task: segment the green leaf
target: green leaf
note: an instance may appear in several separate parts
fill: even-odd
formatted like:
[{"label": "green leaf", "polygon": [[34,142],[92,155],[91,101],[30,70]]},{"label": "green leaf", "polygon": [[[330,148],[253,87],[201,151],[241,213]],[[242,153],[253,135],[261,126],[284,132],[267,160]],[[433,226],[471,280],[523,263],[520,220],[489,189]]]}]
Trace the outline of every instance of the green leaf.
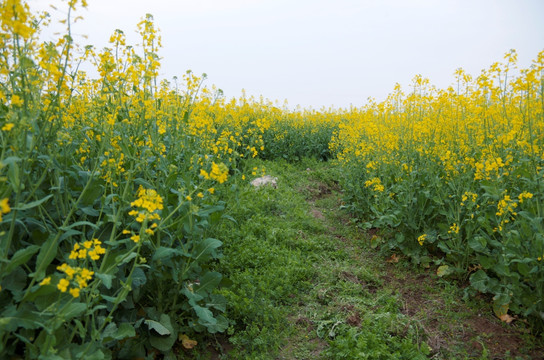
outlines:
[{"label": "green leaf", "polygon": [[152,320],[148,319],[143,322],[147,325],[150,330],[154,330],[155,331],[160,335],[170,335],[171,331],[166,327],[159,322]]},{"label": "green leaf", "polygon": [[35,245],[30,246],[19,250],[12,256],[3,272],[3,275],[7,275],[13,271],[17,267],[22,264],[26,263],[40,248],[39,246]]},{"label": "green leaf", "polygon": [[21,205],[23,206],[17,206],[13,208],[16,210],[27,210],[36,207],[40,205],[55,195],[53,194],[51,194],[39,200],[34,201],[26,204]]},{"label": "green leaf", "polygon": [[119,327],[118,331],[115,338],[115,339],[120,340],[127,338],[130,338],[136,336],[135,330],[133,326],[128,323],[124,322],[119,325]]},{"label": "green leaf", "polygon": [[23,291],[27,284],[27,274],[22,267],[17,267],[11,274],[3,279],[3,286],[2,290],[9,290],[13,294],[13,298],[16,303],[20,301],[23,296]]},{"label": "green leaf", "polygon": [[487,246],[487,242],[485,238],[481,236],[473,236],[475,237],[471,237],[468,241],[468,244],[470,248],[477,252],[483,253],[487,253],[488,251]]},{"label": "green leaf", "polygon": [[172,248],[164,247],[160,246],[162,247],[157,248],[152,258],[152,261],[156,261],[161,259],[170,257],[176,254],[180,253],[179,250]]},{"label": "green leaf", "polygon": [[121,340],[126,338],[135,337],[135,332],[134,327],[130,324],[125,322],[121,323],[119,327],[115,323],[111,322],[113,323],[108,324],[104,330],[102,334],[102,339],[107,341],[116,340]]},{"label": "green leaf", "polygon": [[511,276],[510,270],[506,264],[502,263],[498,263],[494,265],[492,269],[500,278],[504,277],[505,278],[509,278],[507,277]]},{"label": "green leaf", "polygon": [[478,258],[480,263],[484,269],[489,269],[496,263],[496,259],[492,258],[494,257],[483,256],[479,256]]},{"label": "green leaf", "polygon": [[216,324],[211,325],[207,326],[208,332],[212,333],[223,332],[229,327],[229,323],[227,319],[224,316],[220,315],[215,319],[217,320]]},{"label": "green leaf", "polygon": [[194,305],[199,301],[203,299],[204,297],[198,294],[191,291],[187,288],[186,287],[181,290],[181,293],[185,295],[189,299],[189,303],[192,305]]},{"label": "green leaf", "polygon": [[110,341],[115,338],[114,337],[117,332],[118,329],[116,323],[112,322],[105,327],[101,335],[102,341]]},{"label": "green leaf", "polygon": [[15,305],[5,310],[0,318],[0,333],[5,332],[13,332],[17,330],[17,328],[21,327],[25,329],[36,329],[45,327],[44,323],[40,322],[41,319],[39,315],[25,307],[20,307],[19,309],[15,309]]},{"label": "green leaf", "polygon": [[195,292],[200,295],[204,296],[213,291],[219,284],[221,282],[222,276],[220,273],[211,271],[205,274],[200,280],[200,285],[195,286]]},{"label": "green leaf", "polygon": [[94,229],[99,229],[99,227],[94,223],[87,221],[79,221],[71,224],[68,226],[59,228],[65,231],[72,229],[76,227],[83,226],[88,226]]},{"label": "green leaf", "polygon": [[57,313],[57,316],[64,318],[64,320],[69,320],[82,314],[87,308],[87,304],[85,303],[70,303],[70,304],[61,309],[61,311]]},{"label": "green leaf", "polygon": [[195,311],[199,319],[199,323],[205,326],[214,325],[218,322],[217,321],[214,317],[212,312],[207,308],[196,305],[192,307]]},{"label": "green leaf", "polygon": [[137,253],[135,252],[131,252],[128,256],[124,253],[120,255],[118,255],[115,259],[115,263],[116,261],[117,265],[121,265],[127,263],[133,259],[137,256]]},{"label": "green leaf", "polygon": [[[20,190],[20,172],[18,164],[14,161],[13,162],[9,162],[8,173],[8,178],[14,192],[19,192]],[[11,158],[7,158],[9,159],[5,159],[4,163],[6,163],[6,161]]]},{"label": "green leaf", "polygon": [[137,267],[134,271],[132,275],[132,287],[133,289],[137,287],[139,287],[143,285],[147,282],[147,279],[145,274],[141,267]]},{"label": "green leaf", "polygon": [[100,215],[100,212],[92,207],[92,206],[81,207],[80,209],[83,213],[87,215],[96,217]]},{"label": "green leaf", "polygon": [[216,239],[208,238],[198,243],[194,246],[192,257],[197,261],[206,261],[214,251],[216,249],[222,245],[222,242]]},{"label": "green leaf", "polygon": [[483,293],[487,292],[488,289],[487,286],[489,279],[488,275],[482,270],[478,270],[478,271],[471,275],[470,278],[470,282],[473,288]]},{"label": "green leaf", "polygon": [[227,302],[224,296],[217,294],[213,294],[210,296],[211,300],[211,301],[207,303],[207,307],[212,308],[214,308],[225,313],[226,309]]},{"label": "green leaf", "polygon": [[12,156],[5,158],[1,163],[4,165],[8,165],[22,161],[20,160],[22,159],[16,156]]},{"label": "green leaf", "polygon": [[[174,329],[171,323],[169,316],[165,314],[161,314],[160,319],[160,323],[162,327],[168,331],[168,334],[164,334],[163,336],[159,336],[151,335],[150,338],[150,344],[157,349],[161,351],[165,352],[169,351],[177,340],[177,334]],[[145,322],[150,321],[149,319]]]},{"label": "green leaf", "polygon": [[59,240],[61,242],[64,240],[73,236],[81,235],[84,233],[80,231],[73,229],[69,229],[63,233]]},{"label": "green leaf", "polygon": [[45,274],[45,270],[49,265],[55,257],[57,252],[58,244],[54,236],[50,235],[50,236],[42,246],[38,255],[36,265],[36,272],[29,276],[33,276],[36,281],[40,281],[44,278]]},{"label": "green leaf", "polygon": [[198,211],[197,215],[203,217],[207,216],[213,213],[221,211],[225,209],[225,206],[220,204],[221,205],[216,205],[207,207]]},{"label": "green leaf", "polygon": [[104,285],[107,289],[110,289],[112,285],[112,281],[114,278],[114,276],[110,274],[99,273],[95,273],[95,277],[101,280]]},{"label": "green leaf", "polygon": [[442,277],[447,276],[455,272],[455,270],[449,266],[447,265],[443,265],[437,268],[437,275],[438,277]]}]

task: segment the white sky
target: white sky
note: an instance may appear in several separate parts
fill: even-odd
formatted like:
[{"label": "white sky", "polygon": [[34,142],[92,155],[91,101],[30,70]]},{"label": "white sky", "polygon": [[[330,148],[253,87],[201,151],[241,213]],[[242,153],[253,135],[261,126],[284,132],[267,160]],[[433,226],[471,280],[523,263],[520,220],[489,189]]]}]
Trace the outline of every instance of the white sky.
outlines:
[{"label": "white sky", "polygon": [[[78,13],[85,18],[73,26],[76,41],[82,45],[93,44],[99,49],[105,46],[114,29],[122,29],[132,45],[137,43],[136,24],[148,13],[152,13],[163,40],[161,76],[170,79],[174,76],[181,77],[189,68],[197,74],[208,73],[207,85],[214,84],[223,90],[227,98],[239,97],[243,88],[248,95],[263,96],[271,100],[288,100],[290,106],[299,105],[312,108],[362,106],[369,96],[382,101],[398,81],[406,91],[416,73],[428,77],[433,85],[443,88],[453,83],[453,73],[458,66],[475,76],[496,61],[500,61],[509,49],[517,49],[519,67],[528,67],[539,51],[544,50],[544,0],[228,0],[88,0],[89,6]],[[56,3],[59,11],[50,11],[54,17],[61,17],[66,7],[57,0],[28,0],[35,9],[47,9],[49,3]],[[89,35],[87,40],[76,35]]]}]

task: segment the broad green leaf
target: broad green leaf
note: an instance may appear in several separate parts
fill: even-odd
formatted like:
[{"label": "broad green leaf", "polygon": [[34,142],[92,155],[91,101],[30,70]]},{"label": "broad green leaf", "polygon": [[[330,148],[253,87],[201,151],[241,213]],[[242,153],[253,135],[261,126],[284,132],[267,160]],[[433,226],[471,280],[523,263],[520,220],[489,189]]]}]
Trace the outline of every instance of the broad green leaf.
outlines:
[{"label": "broad green leaf", "polygon": [[94,216],[96,217],[100,215],[100,212],[92,207],[92,206],[81,207],[80,209],[83,213],[90,216]]},{"label": "broad green leaf", "polygon": [[207,238],[201,242],[195,245],[192,256],[197,261],[206,261],[211,253],[222,245],[222,242],[216,239],[211,238]]},{"label": "broad green leaf", "polygon": [[11,156],[6,158],[1,162],[1,164],[6,165],[8,165],[22,161],[20,160],[22,159],[16,156]]},{"label": "broad green leaf", "polygon": [[217,322],[215,324],[207,326],[208,332],[212,333],[223,332],[228,328],[229,324],[228,320],[224,316],[220,315],[216,317]]},{"label": "broad green leaf", "polygon": [[225,313],[226,309],[227,302],[224,296],[217,294],[213,294],[210,296],[211,300],[211,301],[207,303],[207,307],[212,308],[214,308]]},{"label": "broad green leaf", "polygon": [[3,311],[0,320],[0,333],[7,333],[16,331],[20,327],[27,329],[36,329],[45,327],[45,324],[41,322],[42,320],[39,315],[32,311],[24,307],[18,308],[20,309],[15,309],[15,305]]},{"label": "broad green leaf", "polygon": [[20,170],[18,164],[14,161],[15,162],[10,162],[8,168],[8,177],[10,185],[11,185],[14,192],[19,192],[19,189],[21,185],[20,180]]},{"label": "broad green leaf", "polygon": [[188,288],[184,287],[181,291],[181,293],[185,295],[189,299],[189,303],[192,305],[199,301],[203,299],[204,297],[196,293],[189,290]]},{"label": "broad green leaf", "polygon": [[485,238],[481,236],[475,236],[468,239],[468,244],[470,248],[477,252],[483,253],[487,253],[488,251],[489,250],[485,247],[487,246],[487,242]]},{"label": "broad green leaf", "polygon": [[68,229],[70,230],[66,230],[61,236],[59,240],[59,242],[61,242],[66,239],[71,237],[74,236],[82,235],[83,234],[81,231],[73,229]]},{"label": "broad green leaf", "polygon": [[152,330],[156,331],[159,335],[170,335],[171,331],[159,322],[152,320],[148,319],[144,321],[144,322],[148,327],[151,331]]},{"label": "broad green leaf", "polygon": [[135,331],[133,326],[125,322],[121,323],[119,327],[115,323],[111,322],[113,323],[108,324],[104,330],[102,334],[102,339],[107,341],[112,339],[119,340],[135,336]]},{"label": "broad green leaf", "polygon": [[214,325],[217,323],[217,319],[215,319],[212,312],[207,308],[196,305],[197,306],[192,306],[195,311],[199,319],[199,323],[205,326]]},{"label": "broad green leaf", "polygon": [[164,336],[159,336],[151,335],[150,340],[150,344],[157,349],[161,351],[165,352],[169,351],[177,340],[177,334],[174,329],[171,323],[169,316],[165,314],[161,314],[160,319],[160,323],[162,327],[168,331],[168,333],[163,335]]},{"label": "broad green leaf", "polygon": [[507,265],[502,263],[496,263],[492,268],[492,269],[495,273],[501,277],[505,277],[506,278],[510,276],[512,274],[511,273]]},{"label": "broad green leaf", "polygon": [[454,269],[447,265],[443,265],[437,268],[437,275],[438,277],[442,277],[447,276],[455,272]]},{"label": "broad green leaf", "polygon": [[147,282],[147,279],[145,274],[141,267],[137,267],[134,271],[132,275],[132,287],[133,289],[137,287],[139,287],[143,285]]},{"label": "broad green leaf", "polygon": [[200,285],[195,286],[195,292],[202,296],[212,292],[219,284],[221,282],[222,276],[220,273],[211,271],[205,274],[200,280]]},{"label": "broad green leaf", "polygon": [[50,199],[50,198],[54,196],[54,194],[50,194],[43,198],[39,200],[38,200],[25,204],[14,207],[15,210],[27,210],[38,206]]},{"label": "broad green leaf", "polygon": [[65,320],[69,320],[82,314],[87,308],[87,304],[85,303],[70,303],[70,304],[61,309],[61,311],[57,313],[58,316],[64,318]]},{"label": "broad green leaf", "polygon": [[116,334],[118,329],[116,323],[112,322],[105,327],[101,335],[102,341],[106,341],[104,342],[111,341],[113,338],[114,340],[114,335]]},{"label": "broad green leaf", "polygon": [[124,322],[119,325],[118,331],[115,338],[118,340],[121,340],[126,338],[130,338],[136,336],[135,330],[133,326],[128,323]]},{"label": "broad green leaf", "polygon": [[213,206],[207,207],[198,211],[197,215],[203,217],[211,214],[217,212],[221,211],[225,209],[225,206],[223,205],[217,205]]},{"label": "broad green leaf", "polygon": [[3,285],[2,290],[9,290],[13,294],[13,298],[15,302],[19,302],[23,296],[23,291],[26,287],[27,283],[27,274],[22,267],[18,267],[13,271],[8,276],[3,279]]},{"label": "broad green leaf", "polygon": [[42,245],[39,253],[37,259],[36,265],[36,269],[35,273],[31,275],[36,281],[40,281],[44,278],[45,274],[45,270],[53,260],[56,255],[58,246],[58,242],[54,236],[50,235],[49,239]]},{"label": "broad green leaf", "polygon": [[3,272],[3,275],[7,275],[17,267],[22,264],[26,263],[40,248],[40,247],[36,245],[32,245],[22,249],[18,250],[12,257],[9,261]]},{"label": "broad green leaf", "polygon": [[107,289],[110,289],[112,285],[112,281],[114,278],[114,276],[110,274],[99,273],[95,273],[95,277],[101,280],[104,285]]},{"label": "broad green leaf", "polygon": [[98,229],[99,227],[94,223],[87,221],[79,221],[73,223],[68,226],[64,227],[61,227],[61,229],[65,231],[81,226],[88,226],[94,229]]},{"label": "broad green leaf", "polygon": [[162,247],[157,248],[157,249],[153,255],[152,260],[155,261],[172,256],[179,253],[177,249],[165,247],[160,246]]},{"label": "broad green leaf", "polygon": [[125,254],[118,255],[115,260],[115,262],[119,265],[121,265],[129,262],[136,257],[137,257],[137,253],[135,252],[133,252],[128,255],[128,256]]},{"label": "broad green leaf", "polygon": [[488,275],[482,270],[479,270],[470,276],[470,282],[473,288],[483,293],[487,292],[487,283],[489,279]]},{"label": "broad green leaf", "polygon": [[478,258],[481,266],[485,269],[489,269],[496,263],[496,259],[492,258],[494,257],[483,256],[479,256]]}]

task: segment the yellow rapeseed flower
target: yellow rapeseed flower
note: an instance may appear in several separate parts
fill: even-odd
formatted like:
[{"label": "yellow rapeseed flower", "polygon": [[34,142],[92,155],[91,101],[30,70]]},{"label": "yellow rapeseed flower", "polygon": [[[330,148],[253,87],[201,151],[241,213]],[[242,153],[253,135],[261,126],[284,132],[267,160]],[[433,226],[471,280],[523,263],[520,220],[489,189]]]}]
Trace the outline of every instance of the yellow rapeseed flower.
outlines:
[{"label": "yellow rapeseed flower", "polygon": [[519,203],[523,203],[524,199],[529,199],[533,197],[533,194],[526,191],[524,191],[518,196],[519,202]]},{"label": "yellow rapeseed flower", "polygon": [[66,292],[67,290],[68,284],[69,286],[69,281],[63,278],[64,279],[61,279],[57,285],[57,288],[62,292]]},{"label": "yellow rapeseed flower", "polygon": [[11,99],[11,104],[14,106],[19,106],[23,105],[23,100],[17,95],[13,95]]},{"label": "yellow rapeseed flower", "polygon": [[7,123],[0,129],[3,131],[11,131],[14,126],[14,124],[12,123]]},{"label": "yellow rapeseed flower", "polygon": [[423,246],[423,244],[427,237],[427,234],[424,234],[420,235],[417,239],[417,240],[420,246]]},{"label": "yellow rapeseed flower", "polygon": [[71,288],[69,291],[70,294],[75,298],[79,297],[80,291],[80,289],[78,288]]},{"label": "yellow rapeseed flower", "polygon": [[11,209],[8,202],[8,198],[3,198],[5,199],[0,200],[0,221],[2,221],[2,215],[10,212],[11,210]]}]

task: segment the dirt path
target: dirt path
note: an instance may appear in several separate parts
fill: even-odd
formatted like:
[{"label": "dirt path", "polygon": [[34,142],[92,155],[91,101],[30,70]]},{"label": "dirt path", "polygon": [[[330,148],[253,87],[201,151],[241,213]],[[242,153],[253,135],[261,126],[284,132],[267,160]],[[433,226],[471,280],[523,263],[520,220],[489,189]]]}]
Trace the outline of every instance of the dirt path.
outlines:
[{"label": "dirt path", "polygon": [[[340,353],[331,352],[331,348],[341,348],[342,341],[355,347],[346,333],[359,342],[363,339],[386,338],[381,334],[365,334],[369,322],[388,316],[398,322],[385,329],[393,339],[393,345],[408,339],[417,345],[426,358],[439,359],[463,358],[468,359],[544,359],[544,349],[531,343],[534,339],[529,335],[524,322],[520,319],[510,324],[502,323],[492,315],[486,299],[477,299],[467,304],[462,299],[462,289],[436,277],[436,269],[417,269],[400,256],[392,254],[385,255],[370,247],[369,238],[381,236],[377,228],[366,232],[359,231],[355,220],[341,210],[341,195],[339,187],[332,181],[313,179],[311,185],[297,190],[305,195],[309,209],[309,214],[323,224],[323,236],[321,240],[324,244],[335,244],[330,256],[323,256],[313,265],[321,270],[313,281],[314,288],[309,294],[302,294],[289,319],[293,327],[293,334],[282,350],[278,359],[321,359],[340,358]],[[301,229],[301,236],[306,236]]]}]

